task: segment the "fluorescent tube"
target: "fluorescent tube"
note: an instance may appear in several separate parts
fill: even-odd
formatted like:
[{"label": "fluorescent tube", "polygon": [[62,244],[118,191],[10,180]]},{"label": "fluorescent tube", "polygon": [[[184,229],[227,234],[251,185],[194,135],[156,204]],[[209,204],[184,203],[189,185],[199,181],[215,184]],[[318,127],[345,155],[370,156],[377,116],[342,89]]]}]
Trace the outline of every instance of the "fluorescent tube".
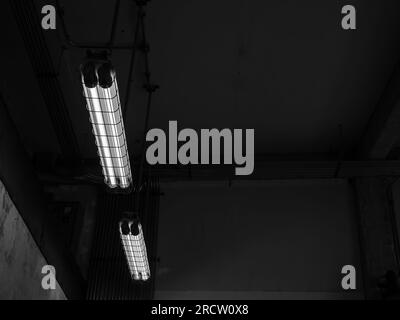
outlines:
[{"label": "fluorescent tube", "polygon": [[119,227],[120,235],[128,265],[130,273],[132,279],[145,281],[150,278],[150,270],[147,255],[146,247],[144,239],[142,227],[138,219],[130,220],[124,219],[119,223]]},{"label": "fluorescent tube", "polygon": [[115,72],[109,63],[104,63],[101,65],[90,62],[82,67],[82,83],[85,96],[95,139],[106,184],[112,188],[118,187],[123,188],[128,188],[132,182],[132,178],[124,127],[122,115],[117,82]]}]

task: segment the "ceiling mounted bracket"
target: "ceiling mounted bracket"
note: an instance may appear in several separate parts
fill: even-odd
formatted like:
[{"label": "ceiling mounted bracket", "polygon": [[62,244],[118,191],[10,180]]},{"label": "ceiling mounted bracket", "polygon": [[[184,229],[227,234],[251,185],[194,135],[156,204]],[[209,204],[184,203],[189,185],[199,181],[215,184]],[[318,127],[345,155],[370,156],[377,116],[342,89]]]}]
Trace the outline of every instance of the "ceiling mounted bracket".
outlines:
[{"label": "ceiling mounted bracket", "polygon": [[147,92],[152,93],[156,91],[159,87],[158,85],[152,84],[146,84],[144,85],[143,86],[143,87]]},{"label": "ceiling mounted bracket", "polygon": [[147,3],[151,1],[149,0],[135,0],[136,3],[139,7],[146,6]]},{"label": "ceiling mounted bracket", "polygon": [[104,61],[109,61],[109,53],[107,50],[95,51],[91,50],[87,50],[86,52],[86,56],[87,60]]}]

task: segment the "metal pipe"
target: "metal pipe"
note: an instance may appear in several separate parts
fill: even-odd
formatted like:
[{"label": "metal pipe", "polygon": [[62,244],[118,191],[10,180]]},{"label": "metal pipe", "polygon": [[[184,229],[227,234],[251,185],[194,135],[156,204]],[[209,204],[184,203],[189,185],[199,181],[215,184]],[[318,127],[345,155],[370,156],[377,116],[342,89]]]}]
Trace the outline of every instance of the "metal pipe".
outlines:
[{"label": "metal pipe", "polygon": [[116,0],[115,4],[113,20],[112,21],[112,25],[110,35],[109,47],[110,45],[111,49],[114,44],[116,29],[118,18],[119,11],[120,5],[120,0]]},{"label": "metal pipe", "polygon": [[153,91],[149,91],[148,94],[147,106],[146,110],[145,125],[143,133],[142,146],[142,151],[139,170],[139,176],[136,191],[136,197],[135,206],[136,210],[139,210],[140,198],[140,190],[142,185],[143,179],[144,164],[145,154],[145,143],[146,133],[148,129],[149,115],[150,115],[152,96]]},{"label": "metal pipe", "polygon": [[129,68],[128,80],[126,88],[125,101],[124,107],[122,113],[123,111],[123,119],[125,122],[130,96],[130,90],[129,90],[131,85],[136,57],[136,51],[138,34],[140,25],[141,15],[143,14],[141,5],[138,8],[137,19],[135,28],[134,39],[134,47],[132,50]]},{"label": "metal pipe", "polygon": [[145,65],[145,69],[146,85],[150,85],[151,83],[151,75],[150,71],[148,53],[149,49],[146,37],[145,23],[144,20],[145,14],[143,13],[140,20],[141,21],[142,37],[143,45],[142,43],[144,53]]},{"label": "metal pipe", "polygon": [[[143,49],[144,53],[145,63],[145,70],[146,82],[144,86],[148,93],[145,121],[142,143],[142,149],[140,165],[139,170],[139,176],[136,191],[136,199],[135,204],[136,210],[140,210],[140,191],[143,181],[143,177],[145,154],[145,147],[146,133],[148,129],[150,113],[151,109],[152,95],[154,91],[159,87],[152,84],[151,81],[151,76],[149,64],[148,51],[147,41],[146,36],[144,19],[145,15],[144,12],[140,16],[140,20],[142,32]],[[145,4],[138,3],[139,10]]]}]

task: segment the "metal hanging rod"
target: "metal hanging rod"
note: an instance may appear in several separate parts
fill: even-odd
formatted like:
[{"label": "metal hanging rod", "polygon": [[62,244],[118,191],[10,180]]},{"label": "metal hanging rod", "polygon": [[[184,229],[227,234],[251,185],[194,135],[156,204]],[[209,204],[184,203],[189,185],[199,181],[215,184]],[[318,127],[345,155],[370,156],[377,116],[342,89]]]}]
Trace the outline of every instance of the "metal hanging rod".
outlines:
[{"label": "metal hanging rod", "polygon": [[[139,167],[139,176],[137,182],[136,195],[136,199],[134,203],[137,211],[140,207],[140,189],[142,185],[143,181],[144,171],[145,153],[146,139],[146,134],[148,130],[153,93],[160,87],[152,83],[151,78],[150,66],[148,54],[149,52],[149,47],[146,36],[145,23],[144,19],[146,14],[143,12],[139,15],[140,19],[140,25],[142,33],[142,43],[141,48],[144,54],[145,68],[145,83],[142,87],[148,92],[145,119],[144,130],[143,132],[141,157]],[[138,6],[140,11],[142,11],[142,8],[148,1],[138,0],[136,2]]]},{"label": "metal hanging rod", "polygon": [[[128,108],[131,92],[130,88],[132,84],[133,80],[133,76],[135,63],[136,59],[136,50],[132,50],[131,55],[129,67],[128,81],[126,86],[125,103],[123,110],[122,109],[123,114],[123,118],[125,121]],[[138,6],[137,18],[136,23],[134,34],[134,46],[136,49],[139,33],[139,32],[141,17],[143,15],[143,11],[142,6]]]}]

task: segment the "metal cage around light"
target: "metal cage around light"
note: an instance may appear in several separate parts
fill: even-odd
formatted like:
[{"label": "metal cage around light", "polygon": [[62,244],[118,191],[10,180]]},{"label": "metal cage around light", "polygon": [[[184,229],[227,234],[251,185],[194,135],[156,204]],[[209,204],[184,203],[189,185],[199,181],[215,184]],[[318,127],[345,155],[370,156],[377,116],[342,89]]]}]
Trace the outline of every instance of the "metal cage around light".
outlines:
[{"label": "metal cage around light", "polygon": [[132,279],[136,280],[147,281],[150,277],[150,269],[147,254],[146,246],[143,233],[142,227],[138,219],[129,220],[124,218],[119,224],[119,228],[121,240],[123,245],[124,252],[126,257],[129,269]]},{"label": "metal cage around light", "polygon": [[90,61],[81,67],[83,93],[87,103],[87,109],[90,115],[90,121],[95,139],[99,157],[105,179],[105,183],[111,188],[119,187],[123,189],[131,187],[132,181],[132,177],[128,151],[117,83],[115,71],[109,62],[97,63]]}]

